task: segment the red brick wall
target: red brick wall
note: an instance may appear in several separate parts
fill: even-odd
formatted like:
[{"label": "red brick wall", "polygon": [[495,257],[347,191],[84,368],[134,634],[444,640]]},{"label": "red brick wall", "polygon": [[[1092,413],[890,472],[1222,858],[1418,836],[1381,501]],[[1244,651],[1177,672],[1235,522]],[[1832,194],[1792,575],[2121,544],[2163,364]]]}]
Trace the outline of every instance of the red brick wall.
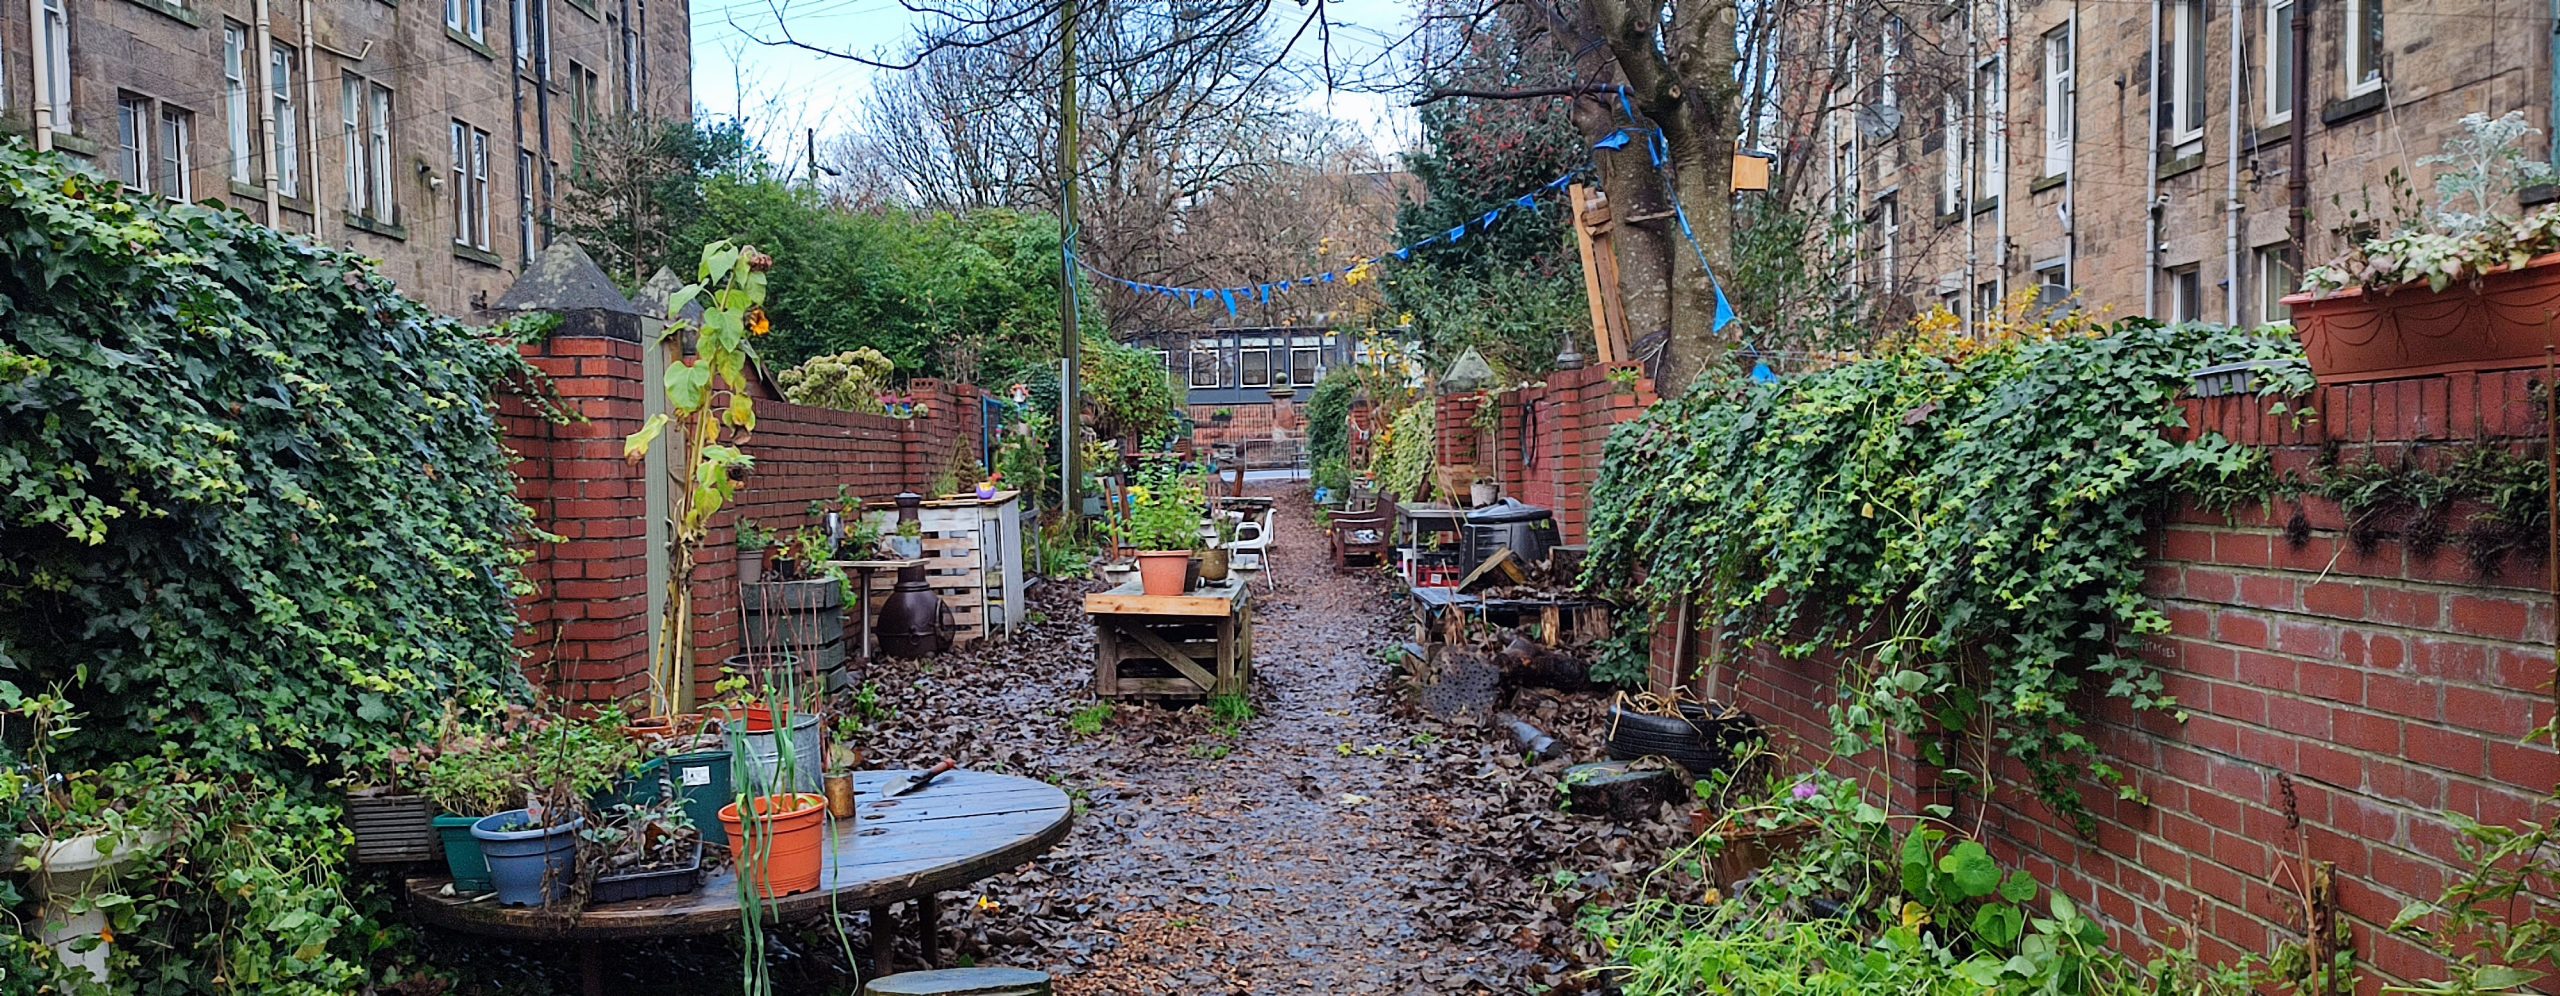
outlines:
[{"label": "red brick wall", "polygon": [[[622,459],[622,440],[641,425],[644,393],[640,344],[605,338],[559,336],[526,351],[553,379],[563,407],[586,420],[557,425],[542,420],[518,397],[500,401],[509,444],[521,457],[517,470],[537,524],[564,541],[534,544],[524,574],[535,590],[519,602],[525,623],[517,636],[529,677],[571,702],[631,702],[646,692],[648,635],[659,621],[647,612],[645,493],[641,466]],[[731,509],[716,517],[695,569],[695,695],[708,697],[722,660],[739,652],[740,632],[734,526],[741,514],[777,532],[813,523],[809,502],[835,499],[840,485],[851,485],[853,496],[878,502],[902,491],[925,491],[960,454],[975,461],[982,413],[977,388],[920,378],[909,391],[930,404],[930,416],[907,420],[791,405],[756,383],[758,422],[744,448],[755,461]]]},{"label": "red brick wall", "polygon": [[[1213,444],[1304,437],[1303,404],[1301,400],[1284,406],[1268,402],[1227,405],[1189,405],[1188,411],[1195,424],[1193,436],[1195,447],[1204,452]],[[1233,417],[1227,425],[1221,426],[1212,422],[1212,415],[1222,409],[1231,410]]]},{"label": "red brick wall", "polygon": [[[2304,859],[2334,863],[2338,907],[2353,931],[2367,994],[2438,971],[2421,950],[2384,930],[2407,901],[2434,898],[2461,861],[2441,810],[2500,824],[2559,816],[2543,799],[2560,777],[2560,754],[2519,740],[2551,717],[2553,613],[2540,562],[2515,560],[2495,579],[2475,576],[2454,542],[2426,557],[2388,540],[2365,554],[2346,541],[2336,505],[2309,498],[2300,503],[2312,535],[2298,545],[2284,534],[2294,504],[2253,509],[2232,519],[2183,508],[2156,530],[2148,591],[2166,607],[2172,627],[2149,651],[2188,720],[2155,711],[2136,716],[2118,700],[2089,695],[2078,711],[2105,761],[2125,771],[2149,803],[2126,802],[2093,783],[2081,795],[2099,823],[2089,838],[2014,787],[1962,803],[1961,823],[1978,816],[1993,848],[2091,909],[2136,949],[2195,936],[2206,959],[2223,963],[2300,938],[2300,915],[2290,891]],[[2279,466],[2305,468],[2331,443],[2350,461],[2412,449],[2431,460],[2448,444],[2539,433],[2526,371],[2323,389],[2318,423],[2300,427],[2249,397],[2186,401],[2193,427],[2269,448]],[[1737,700],[1808,755],[1820,759],[1830,738],[1826,710],[1837,698],[1836,661],[1745,660],[1719,693]],[[1899,778],[1905,790],[1919,772],[1907,749],[1829,763],[1876,784]],[[1669,629],[1656,632],[1657,658],[1668,656]],[[2004,787],[2022,782],[2014,765],[1998,772]]]},{"label": "red brick wall", "polygon": [[[1504,494],[1526,503],[1553,508],[1563,543],[1575,544],[1587,542],[1588,490],[1597,477],[1607,438],[1617,425],[1635,420],[1657,400],[1651,380],[1639,378],[1631,387],[1608,379],[1612,369],[1640,369],[1631,363],[1551,373],[1544,384],[1496,394],[1489,402],[1501,406],[1500,428],[1489,462],[1479,456],[1479,470],[1490,470],[1501,484]],[[1471,424],[1473,409],[1452,428],[1444,405],[1441,437],[1444,441],[1477,433]]]}]

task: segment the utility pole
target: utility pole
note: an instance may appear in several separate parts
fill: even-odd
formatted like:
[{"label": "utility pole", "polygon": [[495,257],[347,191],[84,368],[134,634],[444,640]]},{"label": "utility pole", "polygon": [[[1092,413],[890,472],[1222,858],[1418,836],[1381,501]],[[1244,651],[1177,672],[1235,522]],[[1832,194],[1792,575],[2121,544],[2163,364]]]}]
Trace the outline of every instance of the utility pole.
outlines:
[{"label": "utility pole", "polygon": [[1062,511],[1070,517],[1081,516],[1080,486],[1083,469],[1080,448],[1080,326],[1076,293],[1075,247],[1077,232],[1079,146],[1078,139],[1076,22],[1079,0],[1062,0],[1060,35],[1060,126],[1059,135],[1060,219],[1062,242],[1060,281],[1060,342],[1063,362],[1060,389],[1060,424],[1062,433],[1061,480]]}]

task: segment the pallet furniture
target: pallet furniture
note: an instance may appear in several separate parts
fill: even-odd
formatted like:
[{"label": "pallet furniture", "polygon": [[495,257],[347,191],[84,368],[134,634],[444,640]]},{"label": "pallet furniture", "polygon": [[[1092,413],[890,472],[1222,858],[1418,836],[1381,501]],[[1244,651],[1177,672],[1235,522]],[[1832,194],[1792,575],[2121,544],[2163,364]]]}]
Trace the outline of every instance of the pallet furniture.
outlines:
[{"label": "pallet furniture", "polygon": [[1102,699],[1140,697],[1197,698],[1245,692],[1251,671],[1252,641],[1249,589],[1240,577],[1174,596],[1147,596],[1136,577],[1108,591],[1086,595],[1084,607],[1095,628],[1097,648],[1095,692]]},{"label": "pallet furniture", "polygon": [[[905,783],[913,771],[856,771],[857,820],[830,821],[821,885],[817,890],[763,901],[759,916],[768,923],[819,918],[838,910],[871,909],[875,957],[885,972],[893,904],[916,906],[914,920],[928,958],[938,957],[938,895],[1019,866],[1064,840],[1072,821],[1072,803],[1061,789],[1032,779],[957,769],[906,796],[891,798],[885,793]],[[474,896],[447,894],[445,876],[413,877],[404,884],[414,916],[428,924],[480,936],[572,942],[578,946],[585,993],[603,994],[603,942],[644,938],[733,933],[739,929],[741,888],[732,867],[706,876],[700,890],[687,894],[598,905],[570,914],[476,902]]]},{"label": "pallet furniture", "polygon": [[[919,511],[922,553],[931,590],[952,610],[957,627],[955,645],[968,646],[983,640],[1009,639],[1021,625],[1025,614],[1020,491],[1006,490],[987,500],[963,494],[924,502]],[[870,582],[867,612],[875,613],[896,583],[894,570],[874,576]],[[895,507],[874,503],[867,508],[886,532],[895,528]]]},{"label": "pallet furniture", "polygon": [[1510,628],[1532,636],[1545,646],[1586,645],[1612,636],[1613,604],[1603,599],[1580,597],[1531,598],[1488,598],[1462,593],[1453,588],[1416,586],[1409,589],[1415,620],[1415,639],[1417,643],[1467,646],[1486,627]]}]

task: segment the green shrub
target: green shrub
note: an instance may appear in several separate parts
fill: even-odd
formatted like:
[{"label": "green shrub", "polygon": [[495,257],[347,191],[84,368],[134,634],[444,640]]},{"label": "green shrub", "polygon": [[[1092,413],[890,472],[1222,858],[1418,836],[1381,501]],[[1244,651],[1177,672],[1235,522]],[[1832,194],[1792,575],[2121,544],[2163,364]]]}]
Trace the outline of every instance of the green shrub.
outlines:
[{"label": "green shrub", "polygon": [[[0,145],[0,464],[11,481],[0,501],[0,692],[59,687],[88,721],[53,747],[65,770],[169,752],[198,778],[226,786],[195,832],[171,845],[189,858],[156,887],[117,958],[147,967],[139,991],[347,992],[365,924],[345,906],[335,809],[319,787],[345,758],[419,741],[451,704],[528,698],[515,651],[518,545],[531,537],[491,399],[503,385],[532,375],[511,340],[437,315],[403,296],[362,257],[267,228],[239,214],[141,197],[13,143]],[[225,949],[244,936],[265,954]]]}]

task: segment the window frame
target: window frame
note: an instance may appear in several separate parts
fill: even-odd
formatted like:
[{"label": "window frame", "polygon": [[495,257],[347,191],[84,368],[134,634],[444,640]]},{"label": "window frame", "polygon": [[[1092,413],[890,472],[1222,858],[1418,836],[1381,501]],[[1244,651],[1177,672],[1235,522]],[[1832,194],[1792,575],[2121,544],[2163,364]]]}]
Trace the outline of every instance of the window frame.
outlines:
[{"label": "window frame", "polygon": [[2262,7],[2262,23],[2265,54],[2261,61],[2265,84],[2262,88],[2261,122],[2269,126],[2289,123],[2292,119],[2293,62],[2298,56],[2293,47],[2292,18],[2299,15],[2299,0],[2266,0]]},{"label": "window frame", "polygon": [[370,204],[366,183],[367,179],[364,122],[365,81],[360,75],[341,73],[341,106],[340,135],[344,159],[341,179],[345,187],[345,208],[350,214],[367,215]]},{"label": "window frame", "polygon": [[[1239,365],[1237,386],[1245,388],[1272,386],[1271,348],[1265,344],[1242,347],[1237,355]],[[1260,360],[1261,372],[1257,380],[1254,371],[1256,358]]]},{"label": "window frame", "polygon": [[300,187],[301,146],[298,115],[294,106],[293,79],[299,50],[281,43],[275,43],[269,60],[270,88],[269,112],[275,117],[275,135],[277,191],[281,196],[298,198]]},{"label": "window frame", "polygon": [[2044,177],[2063,176],[2070,172],[2076,152],[2076,29],[2070,21],[2044,34]]},{"label": "window frame", "polygon": [[446,0],[445,27],[480,44],[486,44],[486,0]]},{"label": "window frame", "polygon": [[2165,319],[2173,323],[2201,322],[2204,314],[2203,287],[2200,262],[2167,268],[2164,272],[2168,283],[2169,315]]},{"label": "window frame", "polygon": [[[1309,346],[1293,345],[1288,347],[1290,383],[1294,386],[1312,387],[1320,380],[1323,372],[1321,346]],[[1299,362],[1302,356],[1307,358],[1305,377],[1301,377]]]},{"label": "window frame", "polygon": [[153,168],[155,161],[151,152],[152,131],[156,126],[151,99],[129,92],[119,92],[117,99],[117,147],[119,179],[128,187],[139,192],[150,193],[154,191]]},{"label": "window frame", "polygon": [[74,131],[72,90],[73,84],[71,41],[67,3],[63,0],[40,0],[38,16],[42,19],[39,42],[45,46],[47,75],[51,77],[46,88],[53,128],[64,131]]},{"label": "window frame", "polygon": [[391,88],[368,79],[366,95],[368,116],[365,151],[368,165],[371,215],[375,220],[396,225],[401,219],[394,181],[393,110],[396,102]]},{"label": "window frame", "polygon": [[1964,183],[1969,171],[1966,166],[1964,151],[1969,144],[1970,128],[1963,115],[1958,94],[1951,87],[1942,99],[1942,121],[1941,174],[1938,206],[1940,215],[1957,215],[1964,210]]},{"label": "window frame", "polygon": [[[2288,242],[2281,242],[2252,248],[2252,274],[2258,294],[2256,321],[2262,325],[2292,326],[2291,309],[2281,303],[2281,298],[2291,294],[2299,285],[2299,268],[2293,261],[2292,245]],[[2281,316],[2274,313],[2279,310],[2284,311]]]},{"label": "window frame", "polygon": [[527,267],[539,249],[536,240],[536,207],[534,177],[535,159],[532,151],[520,149],[517,164],[517,183],[519,187],[519,249]]},{"label": "window frame", "polygon": [[[1223,351],[1215,347],[1204,348],[1194,345],[1185,354],[1186,363],[1185,382],[1187,389],[1219,389],[1227,386],[1224,375]],[[1205,360],[1209,381],[1203,384],[1201,377]]]},{"label": "window frame", "polygon": [[249,30],[245,25],[227,21],[224,25],[223,58],[226,133],[230,155],[228,174],[231,181],[244,184],[255,182],[260,152],[254,136],[253,103],[246,81],[246,66],[250,57]]},{"label": "window frame", "polygon": [[450,167],[454,188],[454,245],[488,253],[491,249],[488,159],[489,132],[458,119],[452,119],[449,130]]},{"label": "window frame", "polygon": [[1880,46],[1880,78],[1879,105],[1885,108],[1899,109],[1899,87],[1907,29],[1905,22],[1898,15],[1888,15],[1882,26]]},{"label": "window frame", "polygon": [[2154,62],[2166,76],[2159,91],[2165,96],[2170,112],[2163,123],[2167,142],[2174,150],[2202,140],[2208,113],[2204,90],[2209,74],[2204,71],[2204,0],[2167,0],[2161,23],[2165,36],[2158,47],[2162,54]]},{"label": "window frame", "polygon": [[1980,154],[1975,157],[1977,186],[1973,196],[1980,203],[1987,197],[1997,197],[2005,192],[2007,178],[2005,119],[2007,92],[2004,59],[1995,54],[1979,63],[1975,72],[1976,85],[1982,92],[1977,105],[1979,112]]},{"label": "window frame", "polygon": [[161,101],[156,118],[160,148],[158,162],[160,172],[158,193],[174,203],[189,203],[194,199],[192,146],[194,115],[192,111]]},{"label": "window frame", "polygon": [[1899,253],[1900,223],[1897,193],[1887,193],[1879,196],[1876,203],[1877,229],[1879,241],[1878,255],[1883,283],[1887,289],[1897,286],[1900,280]]},{"label": "window frame", "polygon": [[2344,78],[2346,96],[2352,98],[2375,92],[2383,87],[2382,62],[2388,46],[2379,34],[2387,28],[2387,21],[2382,11],[2380,0],[2344,0],[2344,29],[2340,37],[2340,65]]}]

